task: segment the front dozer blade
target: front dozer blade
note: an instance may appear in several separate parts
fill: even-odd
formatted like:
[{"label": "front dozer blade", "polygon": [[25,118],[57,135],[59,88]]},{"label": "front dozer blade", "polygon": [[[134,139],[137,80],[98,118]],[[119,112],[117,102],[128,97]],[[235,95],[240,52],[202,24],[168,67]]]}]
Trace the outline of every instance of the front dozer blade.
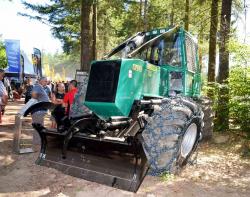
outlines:
[{"label": "front dozer blade", "polygon": [[42,141],[41,148],[41,152],[36,162],[36,163],[40,165],[54,168],[59,170],[66,174],[70,175],[90,181],[91,181],[128,191],[136,192],[143,180],[147,172],[148,168],[147,160],[142,147],[140,143],[134,146],[123,143],[112,142],[89,139],[79,134],[78,134],[73,137],[68,145],[67,154],[66,158],[62,158],[63,134],[56,133],[45,129],[39,131]]}]

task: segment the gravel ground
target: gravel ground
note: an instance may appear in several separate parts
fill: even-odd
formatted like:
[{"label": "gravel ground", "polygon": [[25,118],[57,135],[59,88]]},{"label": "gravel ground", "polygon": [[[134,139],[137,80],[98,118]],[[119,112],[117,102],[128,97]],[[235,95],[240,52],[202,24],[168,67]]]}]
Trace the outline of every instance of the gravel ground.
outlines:
[{"label": "gravel ground", "polygon": [[[38,166],[34,163],[39,152],[29,154],[17,155],[12,152],[13,137],[14,131],[14,117],[17,111],[23,105],[19,102],[10,103],[6,110],[6,114],[4,117],[4,124],[0,125],[0,196],[7,196],[11,197],[16,196],[56,196],[60,197],[71,196],[84,196],[88,197],[111,196],[117,197],[122,196],[143,196],[152,197],[165,196],[170,197],[187,196],[220,196],[218,197],[250,196],[250,161],[249,157],[244,158],[241,156],[245,146],[249,147],[249,143],[237,136],[227,135],[222,136],[217,134],[215,139],[222,139],[201,145],[198,152],[198,157],[197,164],[187,167],[177,176],[166,175],[162,177],[158,177],[146,176],[140,188],[136,194],[102,185],[66,175],[54,169]],[[22,136],[29,139],[32,131],[27,131]],[[27,119],[25,126],[30,128],[30,119]]]}]

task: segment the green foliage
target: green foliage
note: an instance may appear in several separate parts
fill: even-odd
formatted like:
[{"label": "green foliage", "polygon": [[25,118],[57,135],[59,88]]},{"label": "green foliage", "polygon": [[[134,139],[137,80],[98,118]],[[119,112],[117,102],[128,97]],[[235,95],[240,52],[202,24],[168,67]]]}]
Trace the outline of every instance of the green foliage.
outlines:
[{"label": "green foliage", "polygon": [[229,81],[230,86],[230,115],[231,117],[234,121],[234,123],[239,125],[243,131],[247,131],[250,136],[250,67],[238,67],[238,66],[231,69]]},{"label": "green foliage", "polygon": [[[250,136],[250,46],[246,44],[241,43],[234,39],[231,39],[229,43],[229,49],[231,53],[231,58],[230,65],[231,65],[229,77],[227,81],[227,85],[221,85],[217,83],[210,84],[203,87],[203,93],[207,95],[212,95],[214,106],[214,110],[223,112],[224,105],[218,102],[219,93],[223,88],[229,90],[229,102],[228,106],[229,110],[229,117],[234,125],[240,127],[241,130],[247,132]],[[220,130],[223,125],[219,124],[221,125],[216,125],[216,130]]]},{"label": "green foliage", "polygon": [[232,38],[229,43],[229,50],[232,56],[232,60],[233,66],[250,66],[250,45],[248,44],[242,43],[238,41],[237,40],[236,38]]},{"label": "green foliage", "polygon": [[248,134],[250,135],[250,45],[245,44],[237,42],[236,40],[232,39],[229,44],[229,48],[232,54],[232,60],[233,64],[230,73],[229,81],[230,97],[230,115],[234,122],[234,123],[239,124],[242,130],[249,132]]},{"label": "green foliage", "polygon": [[43,59],[42,63],[43,65],[41,66],[45,67],[45,65],[49,65],[55,69],[55,73],[59,73],[62,77],[63,75],[63,67],[65,70],[66,77],[74,78],[75,76],[75,71],[80,68],[80,59],[79,55],[71,54],[69,55],[64,53],[60,53],[52,54],[43,52],[42,55],[43,55],[42,58]]},{"label": "green foliage", "polygon": [[7,60],[5,47],[3,42],[0,40],[0,68],[6,68],[7,66]]},{"label": "green foliage", "polygon": [[174,180],[174,178],[175,178],[173,174],[170,174],[169,172],[165,172],[160,176],[162,181],[164,182],[168,182]]},{"label": "green foliage", "polygon": [[[115,0],[111,1],[107,0],[98,0],[97,9],[97,50],[99,58],[109,51],[120,42],[139,31],[151,30],[151,29],[170,26],[173,21],[173,25],[180,24],[184,19],[183,11],[185,8],[183,1],[177,0],[178,1],[170,0],[165,1],[159,0],[148,0],[148,5],[144,14],[144,1],[132,0]],[[64,51],[68,53],[80,53],[80,6],[81,1],[77,0],[65,1],[67,0],[51,0],[49,4],[35,4],[24,2],[23,3],[26,8],[32,10],[36,14],[30,15],[19,13],[22,15],[33,19],[38,20],[51,26],[51,29],[54,36],[62,41]],[[190,29],[193,34],[202,34],[205,41],[208,41],[208,36],[203,36],[208,34],[210,17],[209,18],[210,1],[196,0],[192,0],[190,7]],[[205,47],[206,48],[206,42],[203,42]],[[144,21],[144,17],[146,17],[147,21]],[[146,30],[144,22],[146,24]]]}]

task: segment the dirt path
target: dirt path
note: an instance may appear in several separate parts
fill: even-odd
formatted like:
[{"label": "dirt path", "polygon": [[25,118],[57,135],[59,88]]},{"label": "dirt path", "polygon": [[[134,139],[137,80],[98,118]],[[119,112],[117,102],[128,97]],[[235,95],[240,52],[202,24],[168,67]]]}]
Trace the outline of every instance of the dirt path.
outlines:
[{"label": "dirt path", "polygon": [[163,177],[156,177],[146,176],[145,180],[136,194],[97,184],[63,174],[57,170],[35,165],[35,161],[37,157],[38,153],[27,154],[23,155],[17,155],[12,153],[12,142],[14,130],[14,116],[17,110],[22,106],[20,102],[18,103],[12,103],[7,107],[4,119],[5,124],[0,125],[0,196],[56,196],[60,197],[71,196],[84,196],[88,197],[111,196],[117,197],[122,196],[144,196],[151,197],[166,196],[170,197],[187,196],[220,196],[218,197],[250,196],[250,159],[244,159],[240,157],[241,152],[242,140],[230,136],[226,144],[221,143],[217,144],[213,143],[208,144],[204,144],[200,147],[197,164],[192,166],[188,166],[179,176],[171,176],[167,175]]}]

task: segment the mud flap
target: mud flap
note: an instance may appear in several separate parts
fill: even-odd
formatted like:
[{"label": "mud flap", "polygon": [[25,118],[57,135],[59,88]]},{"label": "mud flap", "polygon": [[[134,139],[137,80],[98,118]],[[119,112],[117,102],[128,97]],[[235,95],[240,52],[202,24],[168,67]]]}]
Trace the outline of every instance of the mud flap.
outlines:
[{"label": "mud flap", "polygon": [[66,158],[62,155],[63,147],[63,140],[66,134],[67,133],[60,133],[48,130],[42,126],[35,124],[34,127],[38,132],[41,138],[41,151],[36,163],[40,165],[54,168],[61,171],[66,174],[71,175],[76,177],[106,185],[120,189],[135,192],[137,191],[147,172],[148,168],[148,163],[141,145],[139,141],[135,143],[130,144],[122,142],[113,142],[103,141],[99,139],[92,139],[80,133],[73,136],[70,141],[67,148],[67,154]]}]

